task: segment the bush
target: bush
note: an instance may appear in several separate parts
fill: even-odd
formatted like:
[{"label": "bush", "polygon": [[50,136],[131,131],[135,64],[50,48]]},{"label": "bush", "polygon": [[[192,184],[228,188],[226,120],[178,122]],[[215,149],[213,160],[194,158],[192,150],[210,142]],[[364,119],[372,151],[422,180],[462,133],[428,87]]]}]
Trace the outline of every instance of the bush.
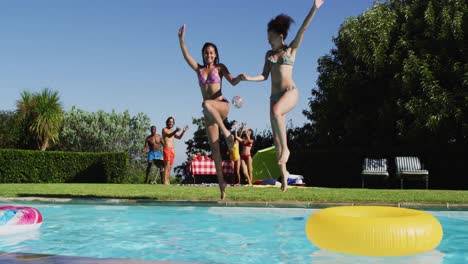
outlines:
[{"label": "bush", "polygon": [[0,149],[0,183],[124,183],[125,181],[128,163],[128,158],[126,153],[95,153],[73,152],[39,151],[25,150]]}]

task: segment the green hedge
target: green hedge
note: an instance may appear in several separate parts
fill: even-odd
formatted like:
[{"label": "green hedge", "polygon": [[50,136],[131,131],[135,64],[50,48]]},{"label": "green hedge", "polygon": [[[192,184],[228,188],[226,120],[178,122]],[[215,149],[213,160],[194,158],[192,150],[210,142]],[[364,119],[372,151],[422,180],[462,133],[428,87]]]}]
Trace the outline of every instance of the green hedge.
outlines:
[{"label": "green hedge", "polygon": [[94,153],[72,152],[40,151],[26,150],[0,149],[0,183],[124,183],[128,162],[128,157],[126,153]]}]

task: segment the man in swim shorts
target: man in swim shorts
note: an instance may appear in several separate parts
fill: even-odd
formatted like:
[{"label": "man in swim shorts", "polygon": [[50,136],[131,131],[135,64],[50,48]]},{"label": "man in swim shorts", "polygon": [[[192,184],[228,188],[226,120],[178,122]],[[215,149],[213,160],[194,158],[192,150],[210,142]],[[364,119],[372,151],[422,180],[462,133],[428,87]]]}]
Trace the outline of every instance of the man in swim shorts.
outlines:
[{"label": "man in swim shorts", "polygon": [[150,130],[151,131],[151,135],[146,138],[144,148],[143,150],[144,152],[148,151],[147,167],[146,172],[145,183],[150,183],[150,177],[149,177],[153,163],[161,170],[165,170],[164,169],[163,157],[160,149],[161,147],[162,136],[156,133],[156,127],[152,126]]},{"label": "man in swim shorts", "polygon": [[175,157],[174,148],[174,138],[175,138],[180,140],[188,129],[188,126],[185,126],[180,134],[176,134],[181,130],[178,126],[175,130],[173,129],[175,122],[173,117],[169,117],[166,121],[166,127],[162,131],[162,143],[164,147],[163,150],[163,157],[165,166],[164,173],[163,183],[169,186],[169,178],[171,169],[174,162]]}]

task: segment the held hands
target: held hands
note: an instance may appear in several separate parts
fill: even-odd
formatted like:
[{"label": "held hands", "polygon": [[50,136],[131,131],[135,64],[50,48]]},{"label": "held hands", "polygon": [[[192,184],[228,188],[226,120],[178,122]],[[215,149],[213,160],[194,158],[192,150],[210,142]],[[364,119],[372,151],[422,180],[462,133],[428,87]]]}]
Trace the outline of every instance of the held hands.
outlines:
[{"label": "held hands", "polygon": [[317,9],[321,7],[320,6],[325,2],[322,0],[314,0],[314,5]]},{"label": "held hands", "polygon": [[183,40],[185,35],[185,24],[183,24],[181,28],[180,28],[178,33],[179,39]]},{"label": "held hands", "polygon": [[240,74],[238,77],[241,79],[239,80],[246,81],[247,81],[249,77],[247,74]]}]

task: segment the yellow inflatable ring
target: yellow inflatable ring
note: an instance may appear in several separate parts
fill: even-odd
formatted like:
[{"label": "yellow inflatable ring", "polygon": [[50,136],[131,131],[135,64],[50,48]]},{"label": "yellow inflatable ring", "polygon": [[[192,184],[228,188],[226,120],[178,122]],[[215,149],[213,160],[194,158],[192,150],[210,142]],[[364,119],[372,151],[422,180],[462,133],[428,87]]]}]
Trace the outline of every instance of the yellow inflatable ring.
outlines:
[{"label": "yellow inflatable ring", "polygon": [[395,207],[375,206],[342,206],[322,209],[314,213],[308,220],[306,224],[306,233],[309,240],[318,247],[324,249],[336,252],[358,255],[371,256],[401,256],[422,253],[433,249],[439,245],[443,235],[442,227],[438,220],[430,214],[422,211]]}]

